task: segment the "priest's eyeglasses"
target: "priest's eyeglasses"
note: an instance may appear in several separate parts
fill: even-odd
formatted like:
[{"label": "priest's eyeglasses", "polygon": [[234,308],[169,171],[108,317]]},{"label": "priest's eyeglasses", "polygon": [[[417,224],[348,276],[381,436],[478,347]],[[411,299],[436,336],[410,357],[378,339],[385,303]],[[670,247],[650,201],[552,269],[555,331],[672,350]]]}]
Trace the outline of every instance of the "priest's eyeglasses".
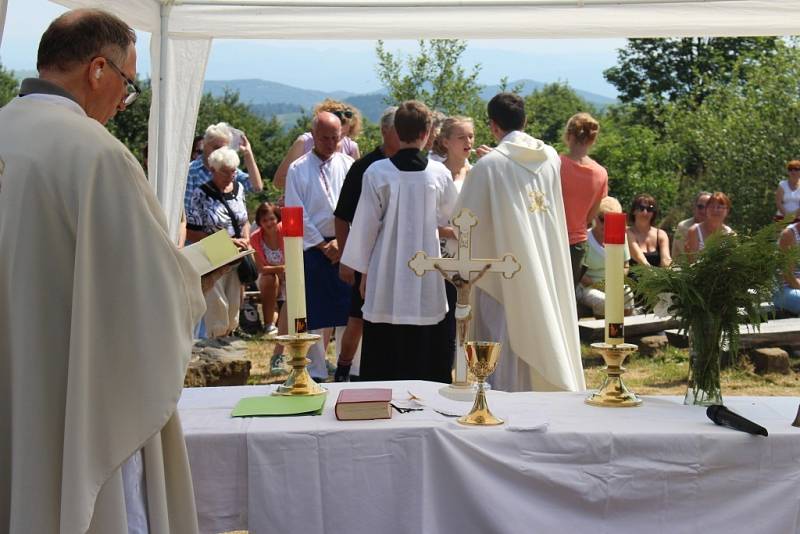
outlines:
[{"label": "priest's eyeglasses", "polygon": [[129,78],[109,59],[105,58],[107,62],[123,79],[126,83],[127,96],[123,100],[123,104],[127,107],[133,104],[140,95],[141,91],[134,81]]}]

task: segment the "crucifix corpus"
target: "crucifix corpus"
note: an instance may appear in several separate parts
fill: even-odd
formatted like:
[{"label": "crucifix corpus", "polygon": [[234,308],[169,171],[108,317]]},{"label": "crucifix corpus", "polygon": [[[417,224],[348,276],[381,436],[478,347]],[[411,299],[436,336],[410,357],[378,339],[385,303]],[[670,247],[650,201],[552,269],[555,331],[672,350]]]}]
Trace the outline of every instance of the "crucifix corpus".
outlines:
[{"label": "crucifix corpus", "polygon": [[512,254],[505,254],[502,259],[480,259],[471,257],[471,229],[478,224],[478,218],[469,210],[463,207],[452,220],[452,224],[458,228],[458,248],[454,258],[432,258],[422,251],[418,251],[407,264],[417,276],[423,276],[426,272],[437,271],[457,288],[457,301],[455,313],[457,324],[457,346],[455,379],[453,384],[439,390],[443,396],[456,400],[472,401],[474,395],[475,386],[468,381],[465,345],[469,324],[471,318],[470,293],[473,285],[487,273],[502,273],[504,278],[511,279],[522,267]]}]

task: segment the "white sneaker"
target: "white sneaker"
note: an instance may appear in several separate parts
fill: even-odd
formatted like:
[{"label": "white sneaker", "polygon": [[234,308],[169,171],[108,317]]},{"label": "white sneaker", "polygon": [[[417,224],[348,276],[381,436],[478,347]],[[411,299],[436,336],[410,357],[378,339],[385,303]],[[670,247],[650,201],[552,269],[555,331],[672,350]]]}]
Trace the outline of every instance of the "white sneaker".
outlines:
[{"label": "white sneaker", "polygon": [[266,330],[266,334],[269,335],[277,334],[278,333],[278,329],[274,324],[270,324],[267,328]]}]

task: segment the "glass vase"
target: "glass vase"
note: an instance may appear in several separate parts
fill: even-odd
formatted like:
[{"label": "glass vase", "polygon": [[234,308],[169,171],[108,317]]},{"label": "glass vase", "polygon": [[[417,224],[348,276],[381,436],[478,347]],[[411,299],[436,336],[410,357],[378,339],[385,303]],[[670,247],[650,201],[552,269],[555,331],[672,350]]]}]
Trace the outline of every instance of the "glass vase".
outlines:
[{"label": "glass vase", "polygon": [[689,373],[688,386],[684,401],[684,405],[696,405],[707,406],[715,404],[722,404],[720,377],[720,365],[722,349],[722,333],[718,322],[711,318],[694,323],[689,330]]}]

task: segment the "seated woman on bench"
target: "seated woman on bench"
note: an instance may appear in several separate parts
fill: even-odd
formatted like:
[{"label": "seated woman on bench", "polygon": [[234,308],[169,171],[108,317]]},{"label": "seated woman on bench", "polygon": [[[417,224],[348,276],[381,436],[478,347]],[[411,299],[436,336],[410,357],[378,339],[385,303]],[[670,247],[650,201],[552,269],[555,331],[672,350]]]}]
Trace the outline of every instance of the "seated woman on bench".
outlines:
[{"label": "seated woman on bench", "polygon": [[[586,253],[583,259],[583,273],[576,288],[576,297],[579,303],[591,309],[595,317],[599,318],[604,316],[605,297],[604,289],[598,288],[605,280],[605,250],[603,242],[605,214],[610,212],[615,213],[621,213],[622,209],[618,200],[612,197],[605,197],[600,202],[598,212],[593,221],[592,229],[588,232],[587,247]],[[625,315],[632,315],[634,303],[630,290],[626,285]],[[625,273],[627,274],[630,257],[629,247],[625,246],[624,250],[625,266]]]}]

